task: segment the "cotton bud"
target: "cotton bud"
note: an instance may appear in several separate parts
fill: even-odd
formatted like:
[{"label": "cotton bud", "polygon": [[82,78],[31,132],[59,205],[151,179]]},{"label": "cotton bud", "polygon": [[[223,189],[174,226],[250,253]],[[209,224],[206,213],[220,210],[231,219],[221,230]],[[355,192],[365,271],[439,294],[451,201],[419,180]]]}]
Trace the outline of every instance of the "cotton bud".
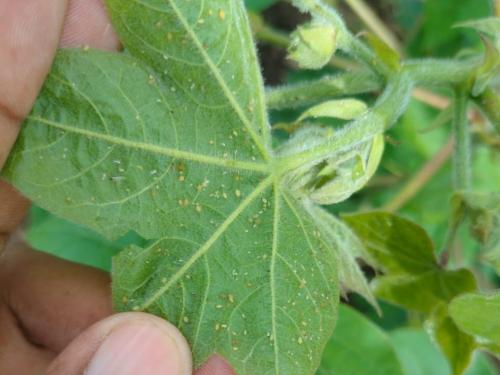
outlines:
[{"label": "cotton bud", "polygon": [[314,22],[305,25],[299,26],[296,31],[292,34],[292,41],[288,51],[289,53],[288,57],[299,65],[300,68],[309,69],[319,69],[323,67],[328,63],[335,52],[337,44],[337,34],[336,29],[332,26]]}]

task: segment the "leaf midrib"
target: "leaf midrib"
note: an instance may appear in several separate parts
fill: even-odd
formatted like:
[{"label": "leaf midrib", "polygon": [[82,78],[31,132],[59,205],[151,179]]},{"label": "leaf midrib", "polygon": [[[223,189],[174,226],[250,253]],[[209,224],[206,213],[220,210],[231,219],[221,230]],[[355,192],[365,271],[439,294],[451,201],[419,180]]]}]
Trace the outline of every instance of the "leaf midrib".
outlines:
[{"label": "leaf midrib", "polygon": [[[270,154],[267,148],[263,143],[260,135],[256,133],[249,119],[244,112],[240,105],[227,85],[219,70],[210,57],[204,48],[202,44],[173,0],[167,0],[179,20],[187,33],[195,45],[203,59],[212,73],[232,107],[248,131],[265,161],[270,159]],[[260,124],[263,129],[265,124]]]},{"label": "leaf midrib", "polygon": [[147,143],[128,140],[123,138],[107,134],[104,134],[89,130],[73,127],[73,126],[45,119],[38,116],[29,116],[28,119],[72,133],[81,135],[87,137],[96,139],[120,146],[136,149],[151,153],[164,155],[179,159],[228,168],[253,171],[265,174],[269,174],[269,166],[265,163],[261,163],[230,159],[225,159],[166,147]]}]

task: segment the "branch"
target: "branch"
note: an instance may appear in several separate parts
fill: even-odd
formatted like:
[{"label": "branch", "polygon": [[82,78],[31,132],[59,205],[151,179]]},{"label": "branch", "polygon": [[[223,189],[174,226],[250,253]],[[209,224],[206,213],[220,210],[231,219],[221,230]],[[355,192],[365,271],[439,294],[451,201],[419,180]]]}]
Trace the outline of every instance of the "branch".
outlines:
[{"label": "branch", "polygon": [[320,79],[312,81],[307,81],[296,84],[273,88],[268,89],[266,97],[268,108],[273,109],[293,108],[310,105],[342,96],[350,96],[377,90],[381,87],[381,83],[374,75],[367,71],[361,71],[354,73],[349,72],[330,76],[326,76]]}]

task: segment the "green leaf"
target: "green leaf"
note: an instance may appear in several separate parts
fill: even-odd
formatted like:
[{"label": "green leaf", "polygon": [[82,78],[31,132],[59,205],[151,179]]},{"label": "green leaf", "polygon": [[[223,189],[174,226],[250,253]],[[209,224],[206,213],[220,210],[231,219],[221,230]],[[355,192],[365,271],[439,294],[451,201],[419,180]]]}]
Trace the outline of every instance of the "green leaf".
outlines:
[{"label": "green leaf", "polygon": [[500,193],[481,193],[463,192],[457,193],[453,196],[452,201],[456,217],[461,217],[464,215],[469,217],[471,225],[471,232],[478,242],[482,244],[486,253],[484,259],[492,265],[500,275]]},{"label": "green leaf", "polygon": [[[498,76],[500,72],[500,45],[496,46],[493,41],[486,38],[482,38],[485,47],[484,60],[482,66],[478,70],[472,91],[472,95],[476,97],[485,91],[488,86],[494,77]],[[500,37],[498,39],[500,42]]]},{"label": "green leaf", "polygon": [[427,328],[430,334],[438,344],[451,366],[453,375],[459,375],[463,374],[470,364],[472,359],[472,355],[476,347],[475,341],[473,337],[461,331],[454,322],[452,318],[448,314],[448,310],[446,305],[442,305],[434,311],[431,318],[427,323]]},{"label": "green leaf", "polygon": [[491,251],[484,255],[484,260],[490,264],[492,265],[496,272],[500,275],[500,247],[497,247],[497,248],[492,251]]},{"label": "green leaf", "polygon": [[363,242],[366,249],[380,268],[392,275],[410,274],[419,274],[435,270],[438,266],[434,251],[434,245],[424,229],[407,219],[385,212],[373,212],[350,215],[343,215],[343,219],[353,230]]},{"label": "green leaf", "polygon": [[377,55],[390,69],[394,71],[398,71],[401,66],[400,61],[400,57],[397,51],[390,46],[383,40],[376,35],[372,33],[368,32],[364,32],[363,35],[367,40]]},{"label": "green leaf", "polygon": [[354,291],[361,295],[378,311],[380,310],[376,300],[369,286],[366,278],[356,259],[362,259],[369,262],[366,251],[360,241],[347,225],[325,210],[316,206],[311,206],[311,214],[319,219],[318,221],[328,239],[332,244],[339,268],[339,280],[342,287],[345,291]]},{"label": "green leaf", "polygon": [[[397,354],[402,364],[405,371],[405,375],[450,375],[450,367],[442,353],[438,349],[434,342],[432,342],[428,334],[421,329],[413,328],[401,328],[391,332],[390,337]],[[467,375],[495,375],[498,373],[485,355],[477,351],[472,364],[466,372]]]},{"label": "green leaf", "polygon": [[408,309],[425,313],[431,313],[437,305],[443,302],[448,302],[456,296],[463,293],[477,290],[477,285],[474,276],[469,270],[463,269],[452,271],[438,269],[417,275],[382,276],[375,279],[373,286],[375,293],[378,297],[390,302]]},{"label": "green leaf", "polygon": [[91,230],[53,215],[37,207],[33,207],[30,213],[29,226],[26,230],[24,236],[25,240],[34,248],[65,259],[101,269],[109,272],[111,268],[111,258],[125,247],[133,244],[142,245],[146,242],[134,233],[130,233],[116,241],[111,241]]},{"label": "green leaf", "polygon": [[357,117],[367,110],[367,105],[362,101],[355,99],[341,99],[337,100],[332,100],[324,102],[308,109],[301,115],[297,121],[300,122],[308,118],[328,117],[349,120],[353,119]]},{"label": "green leaf", "polygon": [[450,315],[457,326],[463,331],[475,337],[479,344],[495,351],[500,354],[500,326],[499,322],[500,312],[500,292],[488,294],[468,294],[457,297],[451,303],[449,307]]},{"label": "green leaf", "polygon": [[[492,16],[492,4],[491,0],[461,0],[459,7],[456,0],[440,0],[438,1],[427,1],[423,2],[423,13],[420,18],[426,20],[413,35],[412,48],[414,54],[436,55],[449,57],[455,55],[461,48],[475,46],[478,41],[474,32],[466,30],[459,29],[452,27],[458,23],[481,18]],[[413,22],[411,27],[415,27]]]},{"label": "green leaf", "polygon": [[455,27],[460,27],[471,28],[485,35],[496,39],[500,38],[500,17],[486,17],[488,18],[477,19],[459,23]]},{"label": "green leaf", "polygon": [[400,361],[405,371],[405,375],[450,375],[450,369],[447,361],[430,339],[429,335],[421,329],[411,328],[402,328],[390,332],[390,338]]},{"label": "green leaf", "polygon": [[427,234],[421,227],[410,221],[395,215],[383,212],[374,212],[352,215],[344,215],[343,218],[361,240],[374,263],[387,274],[374,279],[372,285],[377,296],[387,301],[405,308],[430,314],[438,304],[449,301],[457,295],[463,293],[477,290],[477,284],[474,276],[469,270],[463,269],[451,271],[442,269],[438,264],[434,252],[434,246]]},{"label": "green leaf", "polygon": [[278,168],[271,145],[262,81],[243,1],[108,0],[107,5],[115,29],[121,38],[126,53],[118,54],[89,50],[63,51],[58,54],[52,70],[3,172],[23,193],[48,210],[114,239],[132,230],[151,242],[144,246],[130,246],[115,259],[113,267],[113,296],[116,309],[148,311],[168,319],[179,327],[190,342],[196,367],[216,352],[227,358],[238,374],[312,374],[318,368],[321,353],[334,328],[339,295],[337,265],[331,242],[304,205],[283,182],[284,171]]},{"label": "green leaf", "polygon": [[297,63],[301,69],[320,69],[326,65],[330,60],[335,52],[337,43],[337,31],[333,26],[315,21],[308,24],[300,26],[297,29],[291,36],[291,43],[289,49],[289,58]]},{"label": "green leaf", "polygon": [[245,0],[245,3],[248,9],[250,9],[254,11],[261,11],[277,2],[277,0]]},{"label": "green leaf", "polygon": [[[245,199],[241,207],[234,212],[219,226],[209,225],[207,229],[214,231],[209,239],[201,244],[195,233],[203,230],[202,224],[186,237],[161,239],[146,249],[135,247],[125,250],[114,264],[115,272],[114,294],[115,304],[122,310],[144,310],[166,317],[177,325],[190,340],[198,364],[216,352],[230,359],[238,372],[244,374],[260,373],[264,370],[278,374],[296,374],[309,373],[315,369],[324,344],[318,333],[330,332],[335,319],[338,294],[330,249],[307,214],[291,198],[275,196],[264,185]],[[274,207],[263,208],[267,203],[274,201]]]},{"label": "green leaf", "polygon": [[333,336],[326,348],[318,375],[330,375],[334,374],[351,375],[369,374],[372,375],[406,375],[396,354],[395,349],[388,337],[382,330],[359,313],[348,307],[341,305],[339,312],[339,319]]}]

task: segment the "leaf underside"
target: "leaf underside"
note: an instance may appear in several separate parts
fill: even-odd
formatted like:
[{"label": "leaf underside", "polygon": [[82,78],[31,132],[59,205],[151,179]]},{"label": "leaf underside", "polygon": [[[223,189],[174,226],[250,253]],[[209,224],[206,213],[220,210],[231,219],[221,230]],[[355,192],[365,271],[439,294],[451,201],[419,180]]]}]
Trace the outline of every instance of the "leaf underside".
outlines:
[{"label": "leaf underside", "polygon": [[191,343],[196,367],[216,352],[226,357],[239,374],[313,374],[319,364],[322,351],[333,330],[338,303],[338,282],[336,262],[331,243],[299,200],[291,196],[271,168],[273,159],[261,76],[243,4],[240,0],[177,1],[173,0],[109,0],[107,4],[114,27],[121,37],[126,52],[118,54],[88,50],[61,51],[3,172],[3,176],[39,205],[63,217],[85,225],[109,237],[117,237],[133,230],[151,242],[148,246],[126,248],[115,260],[113,268],[113,296],[117,310],[142,310],[163,316],[178,326]]}]

